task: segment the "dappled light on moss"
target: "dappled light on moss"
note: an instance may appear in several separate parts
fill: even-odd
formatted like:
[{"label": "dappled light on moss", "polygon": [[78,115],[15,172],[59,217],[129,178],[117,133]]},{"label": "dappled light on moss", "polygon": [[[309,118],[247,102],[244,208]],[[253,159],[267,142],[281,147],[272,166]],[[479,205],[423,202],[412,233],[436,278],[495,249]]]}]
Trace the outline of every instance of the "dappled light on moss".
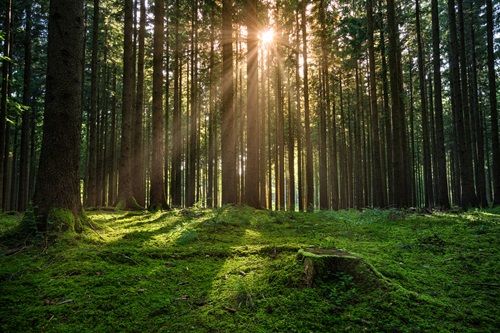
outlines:
[{"label": "dappled light on moss", "polygon": [[[26,237],[15,238],[20,245],[1,238],[19,222],[19,216],[0,214],[0,281],[3,292],[0,296],[0,329],[6,331],[80,332],[83,326],[90,331],[109,332],[167,332],[309,332],[378,331],[382,332],[441,331],[481,332],[493,330],[499,314],[495,299],[499,258],[499,216],[491,212],[422,215],[405,212],[375,210],[303,213],[257,211],[247,207],[240,208],[230,206],[213,210],[187,209],[164,212],[88,212],[93,227],[80,234],[66,234],[49,247],[36,241],[25,243]],[[358,272],[324,272],[317,276],[311,288],[307,288],[303,262],[297,254],[299,249],[338,249],[361,256],[366,265]],[[358,274],[366,274],[367,279],[358,279]]]}]

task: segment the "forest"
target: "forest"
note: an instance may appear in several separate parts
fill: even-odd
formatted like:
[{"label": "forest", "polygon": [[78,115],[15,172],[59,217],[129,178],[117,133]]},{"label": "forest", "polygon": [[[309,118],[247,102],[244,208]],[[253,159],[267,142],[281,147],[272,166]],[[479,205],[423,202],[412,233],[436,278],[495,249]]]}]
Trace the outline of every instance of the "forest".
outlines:
[{"label": "forest", "polygon": [[[25,211],[31,204],[39,215],[47,215],[47,205],[81,213],[82,207],[160,208],[175,207],[216,207],[231,204],[278,210],[296,210],[407,207],[435,209],[486,207],[500,203],[500,151],[498,123],[499,28],[500,7],[491,0],[407,1],[213,1],[84,1],[73,9],[81,25],[70,31],[69,7],[56,1],[6,1],[2,2],[2,98],[0,118],[0,200],[3,211]],[[55,25],[64,23],[67,40],[54,40],[65,56],[51,55],[51,19]],[[47,97],[59,90],[73,97],[59,103]]]},{"label": "forest", "polygon": [[491,0],[123,0],[1,0],[0,36],[2,79],[0,121],[0,332],[495,332],[499,330],[500,244],[500,152],[498,110],[500,66],[500,2]]}]

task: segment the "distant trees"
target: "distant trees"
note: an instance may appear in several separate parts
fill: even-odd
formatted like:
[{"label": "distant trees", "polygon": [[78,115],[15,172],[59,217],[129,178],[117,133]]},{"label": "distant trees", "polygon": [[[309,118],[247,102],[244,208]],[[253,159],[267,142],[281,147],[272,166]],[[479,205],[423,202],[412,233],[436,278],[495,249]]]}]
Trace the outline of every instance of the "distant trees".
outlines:
[{"label": "distant trees", "polygon": [[[447,209],[454,204],[468,209],[500,201],[497,74],[495,28],[500,6],[489,0],[482,7],[472,0],[439,0],[411,2],[399,0],[350,2],[328,0],[244,1],[125,1],[123,9],[107,0],[86,2],[83,19],[86,44],[82,53],[81,129],[83,148],[80,153],[82,198],[85,207],[116,206],[126,209],[246,204],[256,208],[300,210],[414,206]],[[1,2],[3,40],[0,127],[0,197],[3,210],[26,210],[33,196],[43,129],[48,120],[41,117],[46,82],[43,74],[47,64],[47,0],[30,1]],[[275,37],[263,40],[265,29],[272,28]]]}]

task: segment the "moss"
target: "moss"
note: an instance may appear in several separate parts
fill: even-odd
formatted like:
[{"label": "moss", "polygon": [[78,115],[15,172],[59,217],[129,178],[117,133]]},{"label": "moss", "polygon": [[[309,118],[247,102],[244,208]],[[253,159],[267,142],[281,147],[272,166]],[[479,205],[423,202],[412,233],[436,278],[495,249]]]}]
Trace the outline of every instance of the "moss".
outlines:
[{"label": "moss", "polygon": [[[495,281],[500,261],[499,245],[500,217],[497,212],[483,211],[454,214],[417,215],[404,212],[404,218],[393,218],[394,212],[373,210],[360,212],[356,211],[297,213],[258,211],[249,208],[225,207],[217,210],[192,209],[163,212],[87,212],[94,230],[87,228],[80,234],[66,233],[47,247],[43,244],[25,244],[23,237],[17,246],[0,238],[0,305],[0,331],[78,332],[82,330],[105,332],[173,332],[364,332],[480,332],[495,331],[500,313],[497,304]],[[296,253],[300,249],[325,249],[333,247],[363,258],[361,273],[371,278],[367,282],[341,272],[324,272],[319,275],[312,288],[304,288],[304,265]],[[0,230],[12,230],[20,217],[1,214]],[[320,250],[310,257],[325,258]],[[380,283],[382,274],[390,283]]]},{"label": "moss", "polygon": [[85,219],[85,216],[80,217],[75,215],[71,210],[64,208],[59,208],[55,207],[50,210],[47,217],[48,230],[49,232],[53,231],[57,232],[66,231],[74,232],[77,231],[81,231],[83,227],[82,220]]}]

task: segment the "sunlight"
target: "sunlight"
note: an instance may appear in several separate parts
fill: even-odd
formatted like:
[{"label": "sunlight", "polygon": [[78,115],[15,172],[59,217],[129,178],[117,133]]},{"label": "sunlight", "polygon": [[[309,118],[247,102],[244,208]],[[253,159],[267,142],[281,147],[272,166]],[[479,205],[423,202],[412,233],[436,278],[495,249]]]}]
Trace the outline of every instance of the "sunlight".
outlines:
[{"label": "sunlight", "polygon": [[273,43],[272,42],[274,38],[274,30],[271,28],[269,28],[261,32],[260,36],[260,40],[261,40],[263,46],[265,46],[271,43]]}]

